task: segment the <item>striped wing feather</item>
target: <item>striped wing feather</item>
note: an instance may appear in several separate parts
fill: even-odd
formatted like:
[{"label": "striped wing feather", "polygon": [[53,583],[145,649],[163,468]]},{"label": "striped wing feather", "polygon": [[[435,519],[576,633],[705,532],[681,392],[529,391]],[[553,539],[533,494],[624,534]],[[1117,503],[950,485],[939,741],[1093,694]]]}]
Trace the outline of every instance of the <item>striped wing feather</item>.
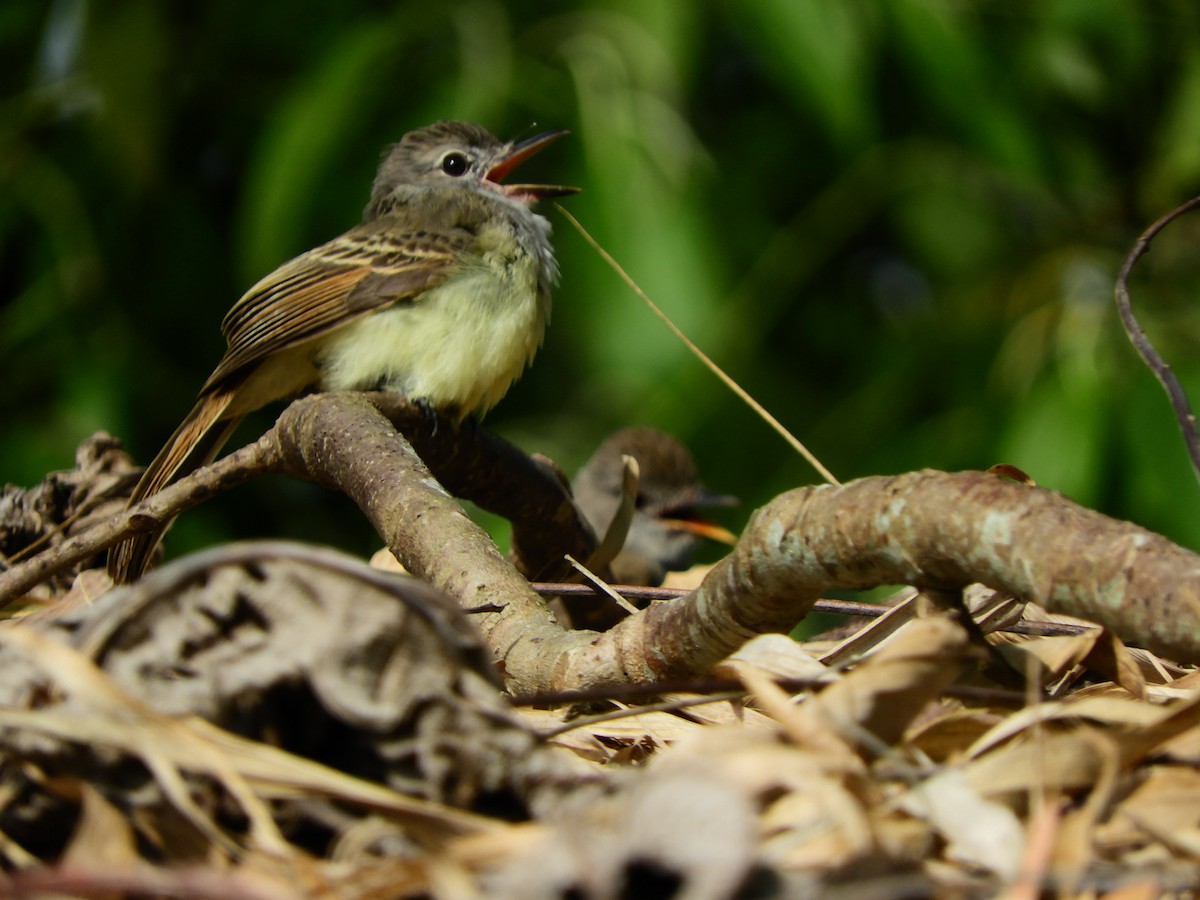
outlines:
[{"label": "striped wing feather", "polygon": [[313,338],[378,309],[415,298],[445,280],[457,264],[465,242],[456,235],[430,235],[424,232],[397,233],[379,229],[387,220],[358,228],[289,262],[255,285],[228,313],[222,325],[229,347],[201,391],[207,392],[249,366],[271,354]]}]

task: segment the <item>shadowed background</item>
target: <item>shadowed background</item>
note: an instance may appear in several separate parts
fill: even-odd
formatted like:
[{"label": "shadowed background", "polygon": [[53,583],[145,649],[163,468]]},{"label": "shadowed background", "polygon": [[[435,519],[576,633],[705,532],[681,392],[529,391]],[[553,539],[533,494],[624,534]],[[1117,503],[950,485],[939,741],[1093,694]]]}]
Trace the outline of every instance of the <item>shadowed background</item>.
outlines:
[{"label": "shadowed background", "polygon": [[[868,0],[565,3],[549,15],[543,2],[295,2],[15,1],[0,7],[0,482],[27,484],[71,463],[74,444],[98,428],[120,435],[138,460],[148,461],[185,413],[223,348],[219,320],[246,288],[283,261],[357,223],[382,146],[439,117],[476,120],[504,138],[567,126],[574,134],[531,163],[521,178],[582,185],[586,193],[564,201],[675,321],[843,478],[920,468],[981,468],[1008,461],[1081,502],[1200,548],[1199,492],[1166,400],[1121,333],[1112,303],[1112,278],[1137,232],[1200,188],[1200,9],[1193,2]],[[693,449],[708,485],[745,501],[724,523],[736,528],[756,505],[817,476],[672,338],[560,215],[548,208],[564,273],[546,347],[486,425],[529,451],[544,451],[572,472],[610,430],[645,423],[674,432]],[[272,535],[326,541],[363,554],[377,543],[348,501],[312,486],[268,478],[184,516],[172,534],[170,553],[234,536]],[[1142,321],[1192,393],[1200,392],[1199,219],[1175,224],[1143,263],[1132,287]],[[252,417],[233,443],[248,441],[278,410]]]}]

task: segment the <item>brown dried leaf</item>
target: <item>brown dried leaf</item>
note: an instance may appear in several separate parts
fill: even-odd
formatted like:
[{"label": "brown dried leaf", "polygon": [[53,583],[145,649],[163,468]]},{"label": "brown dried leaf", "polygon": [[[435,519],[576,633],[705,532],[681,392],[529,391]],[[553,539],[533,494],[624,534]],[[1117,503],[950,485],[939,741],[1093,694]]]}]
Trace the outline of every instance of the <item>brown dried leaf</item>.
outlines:
[{"label": "brown dried leaf", "polygon": [[893,745],[916,716],[952,682],[961,670],[970,643],[962,628],[947,618],[929,618],[910,621],[864,663],[822,691],[804,706],[805,714],[830,722],[847,740],[857,743],[865,732],[889,747]]},{"label": "brown dried leaf", "polygon": [[755,637],[745,643],[740,649],[714,668],[714,674],[720,676],[737,677],[737,669],[729,663],[746,663],[771,676],[784,679],[818,679],[831,675],[827,666],[808,653],[801,644],[782,634],[763,634]]},{"label": "brown dried leaf", "polygon": [[135,835],[126,816],[115,807],[92,785],[82,782],[79,787],[82,801],[78,823],[61,861],[67,865],[102,866],[113,869],[132,868],[141,862],[137,851]]},{"label": "brown dried leaf", "polygon": [[947,857],[970,866],[978,866],[1008,881],[1018,876],[1025,851],[1025,838],[1022,823],[1010,809],[981,795],[960,769],[950,768],[922,782],[899,800],[901,807],[913,815],[925,819],[947,842]]},{"label": "brown dried leaf", "polygon": [[975,708],[966,709],[947,704],[941,713],[922,720],[910,730],[906,737],[906,745],[918,750],[936,762],[949,762],[966,754],[970,746],[1005,720],[999,711]]},{"label": "brown dried leaf", "polygon": [[1117,636],[1105,629],[1083,661],[1088,668],[1118,684],[1135,697],[1142,700],[1146,695],[1146,680],[1136,659]]}]

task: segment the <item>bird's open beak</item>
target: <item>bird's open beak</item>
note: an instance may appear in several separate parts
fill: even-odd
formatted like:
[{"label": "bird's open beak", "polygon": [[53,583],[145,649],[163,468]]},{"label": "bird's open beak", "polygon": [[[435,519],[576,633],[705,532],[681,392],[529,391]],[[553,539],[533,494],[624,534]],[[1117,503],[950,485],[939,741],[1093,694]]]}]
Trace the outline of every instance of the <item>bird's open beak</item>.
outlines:
[{"label": "bird's open beak", "polygon": [[661,521],[668,528],[680,531],[684,531],[718,542],[729,545],[735,545],[738,541],[738,537],[728,529],[706,520],[700,519],[665,518]]},{"label": "bird's open beak", "polygon": [[506,195],[526,203],[533,203],[541,198],[563,196],[579,192],[581,188],[565,186],[526,184],[500,184],[504,178],[526,160],[557,139],[569,133],[567,130],[558,130],[534,136],[511,146],[506,154],[487,171],[485,178],[497,186]]},{"label": "bird's open beak", "polygon": [[735,507],[739,504],[738,498],[728,495],[718,494],[701,487],[682,504],[661,513],[660,520],[666,527],[677,530],[686,531],[711,540],[731,545],[737,544],[738,537],[727,529],[702,517],[698,512],[703,509]]}]

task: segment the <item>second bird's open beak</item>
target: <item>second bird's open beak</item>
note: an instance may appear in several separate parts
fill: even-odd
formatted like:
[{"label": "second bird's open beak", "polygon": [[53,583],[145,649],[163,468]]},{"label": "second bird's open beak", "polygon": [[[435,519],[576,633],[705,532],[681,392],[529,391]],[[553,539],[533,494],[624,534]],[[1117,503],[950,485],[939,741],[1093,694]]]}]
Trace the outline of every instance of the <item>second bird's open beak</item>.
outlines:
[{"label": "second bird's open beak", "polygon": [[737,536],[727,529],[708,520],[699,514],[701,510],[734,507],[740,504],[735,496],[715,493],[701,486],[687,496],[684,501],[658,513],[659,521],[669,529],[685,531],[722,543],[733,545],[737,543]]},{"label": "second bird's open beak", "polygon": [[557,130],[537,135],[512,145],[506,154],[487,171],[485,179],[494,184],[506,195],[529,204],[543,198],[563,196],[579,192],[581,188],[555,185],[519,184],[501,184],[502,180],[523,162],[557,139],[569,133],[567,130]]}]

